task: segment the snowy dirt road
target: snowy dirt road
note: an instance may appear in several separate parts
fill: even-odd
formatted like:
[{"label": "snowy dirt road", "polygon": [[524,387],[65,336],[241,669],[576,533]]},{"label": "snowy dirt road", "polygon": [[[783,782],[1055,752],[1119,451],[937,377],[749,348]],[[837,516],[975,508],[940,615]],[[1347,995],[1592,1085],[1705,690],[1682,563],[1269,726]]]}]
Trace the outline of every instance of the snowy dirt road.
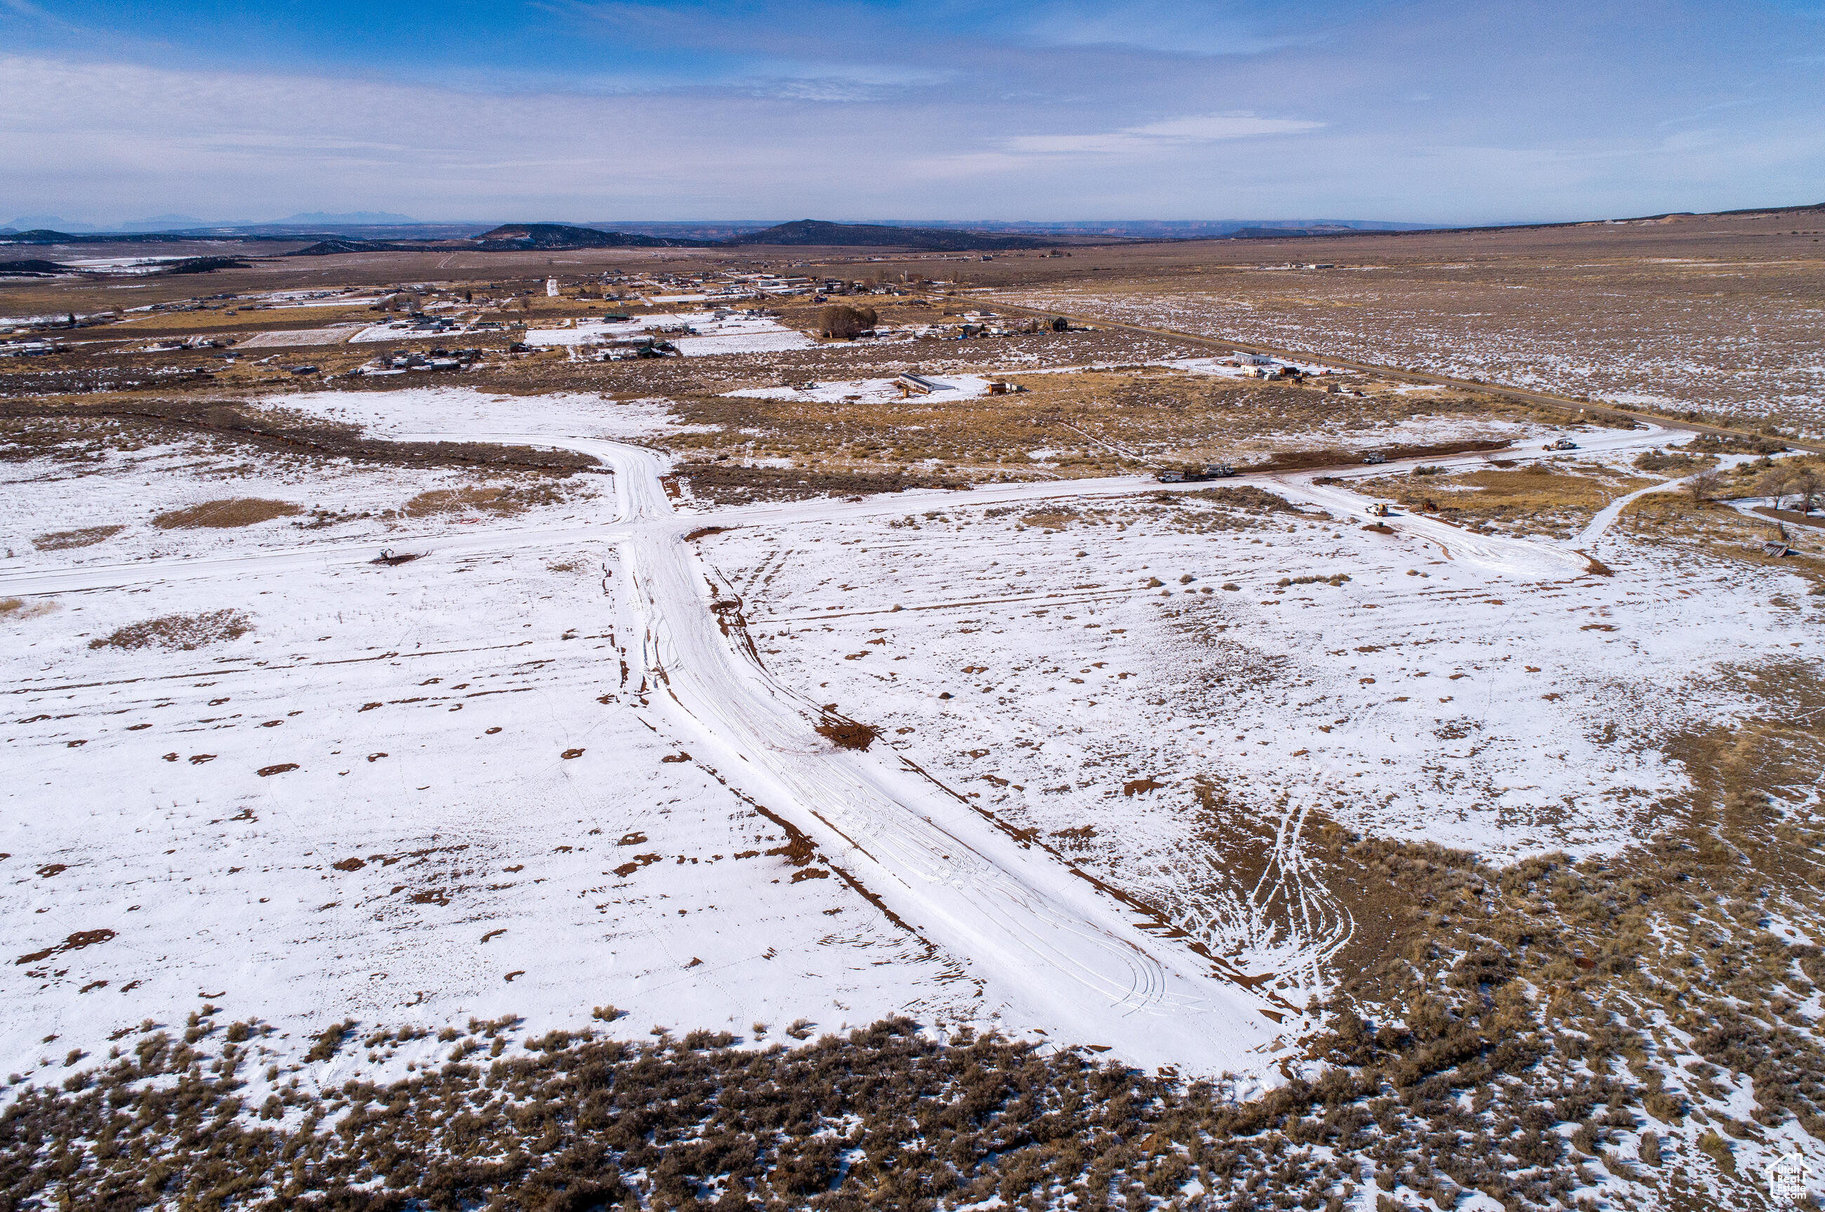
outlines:
[{"label": "snowy dirt road", "polygon": [[896,755],[838,749],[816,731],[822,709],[771,679],[731,625],[686,535],[697,519],[675,515],[660,479],[660,457],[638,447],[603,441],[563,443],[612,464],[624,534],[618,542],[630,588],[615,596],[628,621],[624,634],[642,636],[639,653],[628,652],[644,702],[721,778],[807,834],[870,896],[915,932],[961,958],[989,1001],[1063,1039],[1118,1047],[1124,1056],[1149,1065],[1175,1064],[1202,1072],[1257,1069],[1291,1007],[1252,990],[1258,980],[1170,939],[1167,924],[1118,900],[1038,846],[1010,835]]}]

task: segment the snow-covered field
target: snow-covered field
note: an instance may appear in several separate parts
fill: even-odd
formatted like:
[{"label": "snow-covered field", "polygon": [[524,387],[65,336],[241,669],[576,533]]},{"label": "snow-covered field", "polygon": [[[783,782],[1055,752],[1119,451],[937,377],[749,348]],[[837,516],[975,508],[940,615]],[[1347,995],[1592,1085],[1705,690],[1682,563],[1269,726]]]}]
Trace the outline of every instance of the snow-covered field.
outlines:
[{"label": "snow-covered field", "polygon": [[664,333],[672,330],[691,329],[691,334],[670,338],[682,355],[693,356],[734,353],[777,352],[809,348],[815,343],[799,331],[785,327],[773,318],[744,312],[730,313],[720,316],[707,312],[654,313],[635,317],[626,321],[580,320],[568,327],[529,329],[524,342],[532,347],[585,346],[648,333]]},{"label": "snow-covered field", "polygon": [[[1042,832],[1092,826],[1109,837],[1110,862],[1138,863],[1140,844],[1174,868],[1152,882],[1163,896],[1184,878],[1185,823],[1196,814],[1196,784],[1211,779],[1264,815],[1317,801],[1326,813],[1364,833],[1439,841],[1501,861],[1553,849],[1611,850],[1639,836],[1682,777],[1651,739],[1706,722],[1732,704],[1691,694],[1722,664],[1778,655],[1809,634],[1796,612],[1769,603],[1804,586],[1781,572],[1702,589],[1676,561],[1637,550],[1605,551],[1615,577],[1586,575],[1584,557],[1564,547],[1469,534],[1419,518],[1397,518],[1395,535],[1364,534],[1348,493],[1289,478],[1269,485],[1308,511],[1254,515],[1237,529],[1206,529],[1207,518],[1240,516],[1224,509],[1123,500],[1071,510],[1039,503],[987,511],[948,501],[883,530],[874,518],[733,529],[706,540],[707,557],[745,598],[756,641],[785,680],[860,710],[984,804]],[[1124,796],[1133,779],[1158,779],[1164,787]]]},{"label": "snow-covered field", "polygon": [[[912,1006],[943,1014],[945,965],[837,880],[794,880],[783,832],[632,711],[607,583],[622,573],[611,549],[585,541],[521,554],[502,549],[479,558],[434,554],[398,569],[356,563],[61,596],[54,610],[9,624],[7,786],[0,838],[6,861],[0,1067],[24,1073],[76,1046],[100,1052],[110,1031],[146,1019],[176,1021],[206,1001],[278,1024],[295,1042],[341,1018],[428,1026],[518,1012],[534,1027],[581,1026],[598,1005],[631,1009],[638,1032],[655,1022],[739,1029],[808,1016],[830,1030]],[[90,649],[89,640],[155,615],[241,610],[254,629],[240,640],[196,651]],[[12,961],[99,931],[110,937],[33,962]]]},{"label": "snow-covered field", "polygon": [[[843,380],[796,387],[749,388],[723,393],[728,396],[787,401],[836,403],[843,402],[879,404],[901,401],[909,396],[894,378],[871,378],[858,380]],[[929,393],[912,397],[921,405],[978,398],[988,393],[991,380],[980,375],[964,374],[947,374],[940,376],[926,376],[935,386]]]},{"label": "snow-covered field", "polygon": [[[665,458],[627,442],[668,426],[664,402],[429,389],[275,397],[387,436],[547,443],[593,454],[615,470],[576,495],[505,518],[355,519],[317,535],[280,518],[231,531],[149,529],[143,516],[233,494],[378,514],[454,473],[343,467],[239,472],[162,447],[85,468],[8,463],[8,563],[4,566],[7,786],[0,796],[0,929],[18,962],[0,967],[0,1066],[27,1073],[141,1020],[174,1021],[205,1002],[276,1023],[295,1044],[343,1017],[404,1026],[521,1013],[529,1030],[580,1025],[611,1003],[638,1029],[814,1022],[826,1030],[904,1010],[932,1023],[994,1023],[1057,1045],[1104,1044],[1132,1062],[1275,1079],[1275,1058],[1353,923],[1300,841],[1322,821],[1510,857],[1555,848],[1607,853],[1646,833],[1682,778],[1656,742],[1729,712],[1710,675],[1808,642],[1786,573],[1701,582],[1664,556],[1604,539],[1613,577],[1592,576],[1573,547],[1469,534],[1428,518],[1398,519],[1394,535],[1363,532],[1355,494],[1301,477],[1237,479],[1291,503],[1159,502],[1157,484],[1129,477],[676,513],[660,483]],[[222,637],[197,647],[117,647],[136,625],[173,616],[212,618]],[[36,534],[115,521],[127,528],[92,548],[24,552]],[[1622,459],[1665,435],[1611,432],[1583,452]],[[865,753],[825,739],[847,716],[880,729]],[[1223,865],[1241,846],[1266,874],[1250,885]],[[371,562],[381,542],[422,557],[394,567]]]},{"label": "snow-covered field", "polygon": [[[563,486],[564,501],[492,517],[461,509],[401,515],[416,496],[506,480],[454,469],[377,468],[343,459],[254,459],[235,451],[207,456],[184,444],[110,452],[100,464],[58,461],[0,462],[0,490],[8,506],[0,516],[0,550],[7,551],[6,571],[118,564],[174,557],[234,556],[260,551],[346,546],[360,553],[408,536],[423,538],[548,526],[579,526],[599,518],[604,505],[588,503],[612,482],[605,476],[574,477]],[[652,399],[619,401],[582,393],[533,398],[493,394],[460,387],[425,387],[386,392],[331,392],[275,396],[265,402],[281,409],[307,408],[332,419],[362,425],[378,436],[400,438],[433,431],[447,434],[516,432],[535,440],[542,436],[614,438],[660,433],[674,429],[664,402]],[[301,513],[247,526],[222,529],[154,526],[153,518],[216,500],[250,498],[294,505]],[[44,536],[102,527],[119,529],[81,546],[38,544]],[[333,512],[329,524],[314,511]]]},{"label": "snow-covered field", "polygon": [[406,323],[385,323],[363,327],[347,338],[350,343],[375,343],[401,340],[441,338],[453,339],[477,330],[472,326],[460,326],[440,331],[432,329],[421,329]]},{"label": "snow-covered field", "polygon": [[170,255],[126,256],[72,259],[64,263],[78,269],[93,271],[106,271],[118,273],[151,273],[163,268],[168,263],[187,259],[188,254]]},{"label": "snow-covered field", "polygon": [[[242,349],[291,347],[298,346],[342,344],[353,338],[368,339],[360,335],[369,330],[359,325],[333,325],[324,328],[259,332],[243,338],[237,343]],[[389,335],[377,339],[387,339],[404,335],[381,326]]]}]

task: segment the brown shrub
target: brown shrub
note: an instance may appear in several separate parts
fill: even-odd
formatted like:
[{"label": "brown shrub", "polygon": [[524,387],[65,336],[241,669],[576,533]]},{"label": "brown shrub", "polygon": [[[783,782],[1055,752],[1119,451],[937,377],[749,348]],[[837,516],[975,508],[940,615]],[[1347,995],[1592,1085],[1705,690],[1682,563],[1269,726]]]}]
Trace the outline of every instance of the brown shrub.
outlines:
[{"label": "brown shrub", "polygon": [[348,1034],[357,1024],[351,1019],[328,1027],[316,1036],[314,1044],[306,1056],[307,1063],[314,1063],[328,1060],[335,1056]]},{"label": "brown shrub", "polygon": [[1302,511],[1281,496],[1253,485],[1223,486],[1198,490],[1189,494],[1193,497],[1226,506],[1252,511],[1272,513],[1298,513]]},{"label": "brown shrub", "polygon": [[1715,466],[1715,459],[1676,450],[1669,451],[1659,447],[1643,452],[1634,459],[1633,465],[1636,469],[1653,473],[1681,473]]},{"label": "brown shrub", "polygon": [[1036,511],[1026,515],[1020,519],[1025,525],[1052,531],[1063,530],[1082,516],[1076,509],[1064,507]]},{"label": "brown shrub", "polygon": [[834,304],[824,308],[818,317],[819,332],[824,336],[840,338],[852,338],[874,327],[878,321],[878,313],[871,307],[856,307],[844,304]]},{"label": "brown shrub", "polygon": [[260,498],[233,498],[208,502],[184,509],[165,512],[156,516],[151,524],[161,529],[192,528],[235,528],[249,526],[277,518],[302,514],[303,508],[292,503]]},{"label": "brown shrub", "polygon": [[121,628],[106,637],[90,640],[90,649],[109,647],[132,649],[152,647],[189,651],[213,644],[238,639],[253,629],[246,614],[235,610],[226,609],[187,615],[177,614],[163,616]]},{"label": "brown shrub", "polygon": [[837,721],[818,726],[816,731],[828,739],[839,748],[867,750],[878,736],[878,730],[871,726],[853,721]]}]

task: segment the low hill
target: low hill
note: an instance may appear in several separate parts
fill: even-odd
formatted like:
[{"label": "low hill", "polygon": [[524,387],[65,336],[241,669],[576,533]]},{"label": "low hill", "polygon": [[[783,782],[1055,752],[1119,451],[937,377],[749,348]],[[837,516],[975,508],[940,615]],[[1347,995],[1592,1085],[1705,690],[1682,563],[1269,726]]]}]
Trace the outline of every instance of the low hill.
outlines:
[{"label": "low hill", "polygon": [[1049,247],[1057,242],[1022,236],[993,235],[971,231],[861,224],[842,224],[808,219],[786,223],[746,234],[724,242],[729,245],[788,245],[834,247],[891,247],[935,251],[1005,250]]},{"label": "low hill", "polygon": [[0,261],[0,276],[22,276],[33,277],[52,276],[69,272],[68,267],[52,261],[40,259],[26,259],[22,260]]},{"label": "low hill", "polygon": [[524,249],[557,250],[621,247],[712,247],[714,242],[698,240],[643,235],[552,223],[504,224],[474,238],[474,247],[490,251]]},{"label": "low hill", "polygon": [[288,252],[287,256],[318,256],[360,252],[416,251],[423,251],[419,246],[391,242],[341,238],[331,238]]},{"label": "low hill", "polygon": [[168,265],[158,272],[163,275],[180,275],[209,273],[224,269],[252,268],[252,263],[238,258],[221,256],[204,256],[184,259]]},{"label": "low hill", "polygon": [[1291,239],[1350,234],[1381,234],[1370,230],[1341,224],[1317,224],[1308,226],[1282,227],[1254,225],[1240,227],[1222,238],[1235,239]]},{"label": "low hill", "polygon": [[48,229],[32,229],[8,233],[4,238],[6,243],[29,244],[54,244],[83,242],[82,237]]}]

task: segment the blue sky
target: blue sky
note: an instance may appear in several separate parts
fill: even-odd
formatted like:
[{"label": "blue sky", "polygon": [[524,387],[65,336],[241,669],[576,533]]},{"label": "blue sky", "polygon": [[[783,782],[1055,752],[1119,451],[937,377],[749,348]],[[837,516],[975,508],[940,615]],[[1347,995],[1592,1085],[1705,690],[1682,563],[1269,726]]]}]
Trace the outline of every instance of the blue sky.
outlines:
[{"label": "blue sky", "polygon": [[383,4],[0,0],[0,221],[25,213],[104,223],[166,213],[255,220],[304,211],[387,210],[426,219],[911,218],[1352,218],[1460,222],[1558,219],[1825,201],[1825,0],[1539,1],[1234,2],[1042,0],[920,3],[399,0]]}]

